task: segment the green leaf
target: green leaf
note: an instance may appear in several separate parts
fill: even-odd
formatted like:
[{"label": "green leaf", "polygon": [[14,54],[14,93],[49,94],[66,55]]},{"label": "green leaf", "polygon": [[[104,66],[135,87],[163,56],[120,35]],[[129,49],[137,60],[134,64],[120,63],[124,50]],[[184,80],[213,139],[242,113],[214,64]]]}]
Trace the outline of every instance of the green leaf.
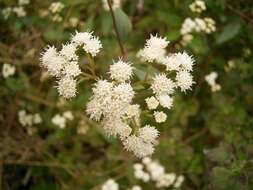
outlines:
[{"label": "green leaf", "polygon": [[120,37],[122,41],[126,41],[127,38],[129,34],[132,30],[132,24],[128,16],[120,9],[116,9],[114,13],[115,14],[115,18],[117,27]]},{"label": "green leaf", "polygon": [[237,35],[239,34],[241,27],[241,22],[237,20],[238,21],[234,21],[224,26],[224,28],[223,28],[221,33],[218,36],[216,40],[217,45],[218,44],[221,44],[227,42],[227,41],[232,39],[233,38]]}]

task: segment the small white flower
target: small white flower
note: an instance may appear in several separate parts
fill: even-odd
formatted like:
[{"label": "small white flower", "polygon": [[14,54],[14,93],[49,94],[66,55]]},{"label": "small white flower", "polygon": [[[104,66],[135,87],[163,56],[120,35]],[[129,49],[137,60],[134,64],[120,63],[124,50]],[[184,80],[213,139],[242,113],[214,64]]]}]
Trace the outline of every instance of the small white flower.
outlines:
[{"label": "small white flower", "polygon": [[196,0],[191,4],[190,3],[189,7],[192,12],[200,13],[206,10],[206,6],[204,1],[200,0]]},{"label": "small white flower", "polygon": [[74,117],[71,111],[66,111],[63,113],[63,118],[64,116],[67,120],[71,120],[70,121],[74,119]]},{"label": "small white flower", "polygon": [[174,92],[175,84],[172,80],[167,78],[165,74],[160,74],[156,75],[153,79],[153,83],[151,84],[151,88],[156,95],[167,94],[172,94]]},{"label": "small white flower", "polygon": [[153,144],[152,143],[148,143],[144,141],[143,140],[141,137],[138,137],[134,135],[132,135],[123,140],[123,144],[126,150],[131,151],[138,157],[141,158],[148,156],[152,154],[153,154],[154,150]]},{"label": "small white flower", "polygon": [[56,77],[60,76],[63,66],[66,61],[65,60],[62,56],[59,56],[54,46],[49,46],[42,54],[41,60],[42,62],[42,66],[47,69],[49,74]]},{"label": "small white flower", "polygon": [[27,14],[24,8],[25,7],[20,6],[19,7],[15,7],[12,9],[13,11],[17,16],[18,17],[25,17]]},{"label": "small white flower", "polygon": [[64,64],[62,74],[67,76],[68,77],[75,77],[79,75],[80,73],[81,75],[81,71],[77,61],[72,61],[68,62]]},{"label": "small white flower", "polygon": [[67,60],[77,60],[78,58],[78,56],[76,54],[76,47],[73,43],[69,43],[64,45],[63,44],[61,51],[59,52],[61,56],[65,57]]},{"label": "small white flower", "polygon": [[139,136],[146,142],[150,142],[154,144],[156,143],[156,139],[157,139],[159,135],[159,131],[154,127],[149,125],[145,125],[144,127],[140,128],[139,132]]},{"label": "small white flower", "polygon": [[[112,0],[112,9],[115,10],[116,10],[116,9],[121,7],[122,0]],[[108,4],[107,0],[102,0],[103,4],[103,8],[107,11],[109,11],[110,10]]]},{"label": "small white flower", "polygon": [[57,88],[60,95],[67,99],[71,98],[76,96],[76,80],[71,77],[65,77],[61,78],[58,82],[58,84]]},{"label": "small white flower", "polygon": [[149,110],[152,110],[157,108],[159,104],[158,100],[153,96],[151,97],[149,97],[145,99],[147,105]]},{"label": "small white flower", "polygon": [[151,62],[155,61],[160,62],[161,59],[165,56],[166,52],[165,48],[168,46],[169,42],[164,38],[156,36],[151,35],[150,37],[151,38],[147,40],[145,45],[144,48],[139,51],[137,55],[139,57],[145,61]]},{"label": "small white flower", "polygon": [[186,18],[183,23],[180,30],[181,35],[185,35],[191,33],[196,28],[196,24],[195,21],[190,18]]},{"label": "small white flower", "polygon": [[118,182],[117,184],[113,179],[108,179],[102,186],[101,190],[118,190],[119,188]]},{"label": "small white flower", "polygon": [[130,63],[125,62],[120,59],[120,60],[116,62],[112,65],[110,67],[110,71],[109,71],[111,79],[116,80],[118,82],[124,82],[130,80],[131,77],[133,73],[132,71],[132,67]]},{"label": "small white flower", "polygon": [[2,9],[2,12],[4,19],[8,19],[11,14],[12,10],[10,7],[5,7],[7,8]]},{"label": "small white flower", "polygon": [[151,163],[152,160],[150,159],[152,158],[146,157],[142,159],[142,163],[146,165]]},{"label": "small white flower", "polygon": [[20,6],[26,5],[30,3],[30,0],[19,0],[18,3]]},{"label": "small white flower", "polygon": [[77,33],[73,36],[72,37],[72,43],[73,43],[77,45],[83,45],[83,49],[88,53],[89,53],[94,57],[99,52],[102,47],[102,45],[98,37],[93,36],[92,33],[92,32],[75,32]]},{"label": "small white flower", "polygon": [[48,9],[53,13],[58,13],[62,11],[62,9],[66,6],[61,2],[55,2],[51,3],[50,7]]},{"label": "small white flower", "polygon": [[163,95],[159,95],[158,98],[159,102],[161,106],[166,108],[171,109],[173,105],[173,97],[172,99],[169,95],[165,94],[161,94]]},{"label": "small white flower", "polygon": [[133,166],[134,170],[143,170],[143,165],[138,163],[135,163]]},{"label": "small white flower", "polygon": [[57,114],[51,119],[53,120],[51,120],[53,124],[57,126],[61,129],[64,129],[66,126],[66,118],[58,114]]},{"label": "small white flower", "polygon": [[15,70],[16,70],[15,66],[13,66],[9,64],[4,64],[2,68],[2,74],[4,78],[7,78],[14,75],[15,74]]},{"label": "small white flower", "polygon": [[166,121],[167,117],[167,116],[164,112],[160,111],[155,111],[154,114],[155,119],[157,123],[161,123]]},{"label": "small white flower", "polygon": [[37,113],[33,115],[33,122],[34,124],[38,124],[42,123],[42,119],[39,113]]},{"label": "small white flower", "polygon": [[215,92],[220,90],[221,88],[221,86],[220,85],[216,83],[216,80],[218,76],[217,72],[211,72],[211,73],[205,76],[205,78],[206,82],[210,85],[212,92]]},{"label": "small white flower", "polygon": [[174,182],[174,187],[177,188],[181,187],[182,184],[184,180],[184,176],[180,175],[177,179],[175,183]]},{"label": "small white flower", "polygon": [[143,189],[139,186],[134,186],[130,189],[133,190],[141,190]]},{"label": "small white flower", "polygon": [[171,186],[174,182],[176,178],[176,175],[173,173],[168,173],[170,174],[165,174],[160,176],[160,177],[157,181],[156,185],[158,188],[167,187]]},{"label": "small white flower", "polygon": [[177,84],[180,88],[182,92],[185,92],[187,90],[191,89],[191,88],[194,83],[192,75],[188,72],[184,70],[177,72],[176,77],[176,82]]}]

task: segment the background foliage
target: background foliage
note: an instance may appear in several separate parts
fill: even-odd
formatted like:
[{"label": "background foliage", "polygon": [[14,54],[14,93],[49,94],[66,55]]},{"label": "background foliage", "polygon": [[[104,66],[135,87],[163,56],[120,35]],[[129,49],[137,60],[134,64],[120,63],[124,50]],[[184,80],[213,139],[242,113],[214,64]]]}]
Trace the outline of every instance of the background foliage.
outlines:
[{"label": "background foliage", "polygon": [[[15,65],[17,70],[15,75],[6,79],[1,77],[0,84],[1,88],[0,95],[0,175],[2,188],[14,190],[21,189],[37,190],[74,189],[99,189],[99,185],[110,177],[117,178],[122,185],[126,187],[140,182],[133,178],[132,164],[137,161],[135,157],[125,151],[117,140],[106,138],[98,125],[88,120],[84,114],[85,105],[91,93],[89,84],[93,81],[88,81],[80,84],[77,98],[62,103],[54,86],[54,81],[49,78],[42,81],[39,60],[40,53],[47,44],[54,44],[59,47],[61,43],[68,40],[71,34],[76,30],[80,31],[93,30],[101,39],[103,43],[103,51],[96,59],[98,72],[105,77],[107,69],[112,59],[116,59],[121,55],[114,33],[110,13],[104,10],[101,1],[87,0],[61,0],[66,5],[62,12],[63,22],[54,22],[47,17],[42,19],[39,13],[40,9],[46,9],[53,2],[46,0],[34,0],[26,6],[27,16],[21,19],[11,15],[6,21],[1,14],[0,23],[0,64],[7,63]],[[158,126],[161,133],[160,141],[153,158],[158,159],[165,166],[167,171],[183,174],[186,179],[182,188],[188,190],[204,189],[227,190],[248,190],[253,189],[253,86],[253,57],[251,51],[253,44],[253,4],[251,0],[206,0],[207,10],[204,15],[213,17],[216,21],[217,31],[212,35],[196,34],[193,40],[185,49],[193,54],[196,59],[194,78],[196,82],[192,92],[186,95],[177,96],[172,110],[167,112],[168,117],[167,122]],[[120,33],[130,60],[136,64],[136,75],[141,78],[143,66],[135,56],[136,52],[142,47],[150,33],[165,36],[171,41],[170,52],[181,50],[178,44],[181,38],[180,33],[180,28],[185,18],[194,15],[189,9],[190,0],[145,0],[143,5],[138,1],[124,1],[122,9],[115,12]],[[37,132],[31,136],[19,123],[17,112],[23,108],[32,113],[38,112],[42,115],[43,123],[36,126]],[[61,113],[66,110],[71,110],[76,119],[68,123],[68,127],[62,130],[52,124],[51,119],[56,113]],[[213,70],[219,74],[218,81],[222,88],[219,92],[212,92],[203,78]],[[89,128],[88,132],[84,135],[77,134],[77,124],[82,119],[86,120],[86,124]],[[77,27],[68,27],[64,25],[72,15],[80,19]],[[0,7],[14,6],[18,3],[13,0],[0,0]],[[235,67],[227,71],[228,60],[234,60]],[[153,189],[152,185],[145,185],[145,190]],[[148,116],[144,121],[154,122]],[[150,68],[151,75],[156,70]],[[81,63],[87,64],[84,58]]]}]

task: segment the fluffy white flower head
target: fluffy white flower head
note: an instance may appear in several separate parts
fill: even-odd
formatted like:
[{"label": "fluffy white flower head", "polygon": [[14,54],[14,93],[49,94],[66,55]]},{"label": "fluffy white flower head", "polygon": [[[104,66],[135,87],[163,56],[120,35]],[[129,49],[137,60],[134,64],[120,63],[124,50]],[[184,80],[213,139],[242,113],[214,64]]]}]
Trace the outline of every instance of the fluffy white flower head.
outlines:
[{"label": "fluffy white flower head", "polygon": [[156,143],[156,140],[159,135],[159,131],[154,127],[149,125],[145,125],[144,127],[140,128],[139,132],[139,136],[146,142],[150,142],[154,144]]},{"label": "fluffy white flower head", "polygon": [[78,58],[76,54],[76,47],[73,43],[70,43],[63,45],[61,51],[60,50],[60,55],[64,57],[68,60],[77,60]]},{"label": "fluffy white flower head", "polygon": [[154,113],[155,121],[158,123],[162,123],[166,121],[167,117],[167,116],[164,112],[160,111],[155,111]]},{"label": "fluffy white flower head", "polygon": [[73,97],[76,96],[76,80],[71,77],[65,77],[61,78],[58,82],[58,86],[57,87],[59,94],[63,96],[64,98],[68,99]]},{"label": "fluffy white flower head", "polygon": [[177,84],[180,88],[182,92],[185,92],[187,90],[191,89],[191,88],[194,83],[192,75],[188,72],[184,70],[177,72],[176,77],[176,82]]},{"label": "fluffy white flower head", "polygon": [[160,74],[156,75],[153,79],[153,83],[151,84],[151,88],[156,95],[167,94],[172,94],[174,91],[175,86],[174,82],[170,79],[167,78],[165,74]]},{"label": "fluffy white flower head", "polygon": [[153,96],[151,97],[149,97],[145,99],[147,105],[149,110],[152,110],[157,108],[159,104],[158,100]]},{"label": "fluffy white flower head", "polygon": [[119,188],[118,182],[117,184],[113,179],[108,179],[102,186],[101,190],[118,190]]},{"label": "fluffy white flower head", "polygon": [[98,54],[99,52],[102,47],[102,45],[98,37],[96,37],[92,35],[92,32],[76,32],[76,33],[72,38],[71,42],[77,45],[83,45],[83,49],[88,53],[90,53],[93,57],[96,56],[97,52]]},{"label": "fluffy white flower head", "polygon": [[171,109],[173,105],[173,97],[172,99],[169,95],[165,94],[161,94],[163,95],[159,95],[158,98],[159,102],[161,106],[166,108]]},{"label": "fluffy white flower head", "polygon": [[116,80],[118,82],[124,82],[130,80],[131,77],[133,73],[132,70],[133,70],[131,64],[123,61],[121,59],[119,60],[112,65],[111,64],[110,69],[109,71],[111,79]]}]

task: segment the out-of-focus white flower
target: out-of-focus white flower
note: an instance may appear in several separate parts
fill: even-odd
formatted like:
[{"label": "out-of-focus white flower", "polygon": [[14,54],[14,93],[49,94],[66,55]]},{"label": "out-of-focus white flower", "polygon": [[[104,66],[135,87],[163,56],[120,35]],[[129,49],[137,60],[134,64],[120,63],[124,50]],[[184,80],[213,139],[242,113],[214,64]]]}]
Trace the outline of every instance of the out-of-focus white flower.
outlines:
[{"label": "out-of-focus white flower", "polygon": [[145,100],[149,110],[152,110],[157,108],[159,104],[158,100],[153,96],[146,98]]},{"label": "out-of-focus white flower", "polygon": [[30,3],[30,0],[19,0],[18,3],[20,6],[27,5]]},{"label": "out-of-focus white flower", "polygon": [[37,113],[33,115],[33,122],[34,124],[38,124],[42,123],[42,119],[39,113]]},{"label": "out-of-focus white flower", "polygon": [[193,12],[200,13],[206,10],[206,6],[204,1],[200,0],[195,0],[194,2],[189,5],[190,10]]},{"label": "out-of-focus white flower", "polygon": [[167,94],[172,94],[174,92],[175,84],[171,79],[167,78],[165,74],[160,74],[156,75],[153,79],[153,81],[151,85],[151,88],[156,95]]},{"label": "out-of-focus white flower", "polygon": [[48,9],[53,13],[58,13],[62,11],[62,10],[65,6],[62,2],[58,1],[60,2],[55,2],[51,3],[50,7]]},{"label": "out-of-focus white flower", "polygon": [[195,28],[196,26],[196,24],[194,20],[190,18],[186,18],[183,23],[180,30],[181,35],[185,35],[192,32]]},{"label": "out-of-focus white flower", "polygon": [[78,124],[77,129],[77,134],[81,135],[85,135],[89,129],[90,128],[85,119],[81,119]]},{"label": "out-of-focus white flower", "polygon": [[5,63],[2,68],[2,74],[4,78],[7,78],[14,75],[15,74],[15,70],[16,70],[15,66],[13,66],[9,64],[7,64]]},{"label": "out-of-focus white flower", "polygon": [[216,23],[212,18],[206,17],[205,16],[204,20],[206,24],[206,27],[204,31],[208,34],[209,34],[216,31]]},{"label": "out-of-focus white flower", "polygon": [[174,188],[178,188],[181,187],[182,184],[184,180],[184,176],[180,175],[180,177],[179,175],[175,183],[174,184]]},{"label": "out-of-focus white flower", "polygon": [[119,188],[118,182],[117,184],[113,179],[108,179],[102,186],[101,190],[118,190]]},{"label": "out-of-focus white flower", "polygon": [[136,185],[137,186],[134,186],[130,189],[133,190],[142,190],[142,188],[141,187]]},{"label": "out-of-focus white flower", "polygon": [[119,60],[110,66],[110,70],[109,71],[111,79],[116,80],[118,82],[124,82],[130,80],[131,77],[133,73],[132,71],[133,69],[130,63],[125,62],[120,59],[121,60]]},{"label": "out-of-focus white flower", "polygon": [[185,34],[184,36],[183,34],[181,41],[179,42],[183,45],[181,46],[187,46],[190,42],[191,44],[191,42],[193,39],[193,35],[189,34]]},{"label": "out-of-focus white flower", "polygon": [[74,119],[74,117],[71,111],[66,111],[63,113],[63,118],[64,116],[67,120],[71,120],[70,121]]},{"label": "out-of-focus white flower", "polygon": [[154,114],[155,120],[157,123],[161,123],[166,121],[167,117],[167,116],[164,112],[160,111],[155,111]]},{"label": "out-of-focus white flower", "polygon": [[51,120],[53,124],[57,126],[61,129],[64,129],[66,126],[66,118],[58,114],[57,114],[51,119],[53,120]]},{"label": "out-of-focus white flower", "polygon": [[68,23],[70,27],[77,27],[78,23],[79,23],[79,19],[76,17],[70,17],[69,19],[69,23]]},{"label": "out-of-focus white flower", "polygon": [[173,105],[173,97],[172,99],[169,95],[165,94],[161,94],[163,95],[159,95],[158,98],[159,102],[161,106],[166,108],[171,109]]},{"label": "out-of-focus white flower", "polygon": [[191,88],[194,83],[193,78],[191,74],[185,70],[183,70],[178,72],[177,71],[176,78],[176,82],[177,84],[180,88],[182,92],[185,92],[187,90],[191,89]]},{"label": "out-of-focus white flower", "polygon": [[39,113],[31,114],[29,114],[25,111],[27,110],[21,110],[18,112],[18,116],[19,122],[20,122],[22,126],[26,127],[28,126],[32,126],[34,124],[38,124],[42,123],[42,119]]},{"label": "out-of-focus white flower", "polygon": [[27,14],[24,8],[25,7],[20,6],[19,7],[15,7],[11,10],[18,16],[16,17],[25,17]]},{"label": "out-of-focus white flower", "polygon": [[215,92],[221,90],[221,86],[220,85],[216,83],[216,80],[218,76],[217,72],[211,72],[211,73],[205,76],[205,78],[206,82],[210,85],[212,92]]},{"label": "out-of-focus white flower", "polygon": [[11,14],[12,10],[11,7],[7,7],[3,9],[2,8],[2,12],[4,19],[8,19]]},{"label": "out-of-focus white flower", "polygon": [[61,78],[58,82],[58,84],[57,88],[60,95],[67,99],[71,98],[76,96],[76,80],[71,77],[65,77]]},{"label": "out-of-focus white flower", "polygon": [[160,177],[157,181],[156,186],[156,187],[160,188],[167,187],[171,186],[174,182],[176,178],[176,174],[172,173],[167,173],[169,174],[165,174],[161,176]]},{"label": "out-of-focus white flower", "polygon": [[[116,9],[121,7],[122,0],[114,0],[110,1],[112,2],[112,9],[115,10],[116,10]],[[107,11],[109,11],[109,6],[107,0],[102,0],[103,4],[103,8]]]}]

